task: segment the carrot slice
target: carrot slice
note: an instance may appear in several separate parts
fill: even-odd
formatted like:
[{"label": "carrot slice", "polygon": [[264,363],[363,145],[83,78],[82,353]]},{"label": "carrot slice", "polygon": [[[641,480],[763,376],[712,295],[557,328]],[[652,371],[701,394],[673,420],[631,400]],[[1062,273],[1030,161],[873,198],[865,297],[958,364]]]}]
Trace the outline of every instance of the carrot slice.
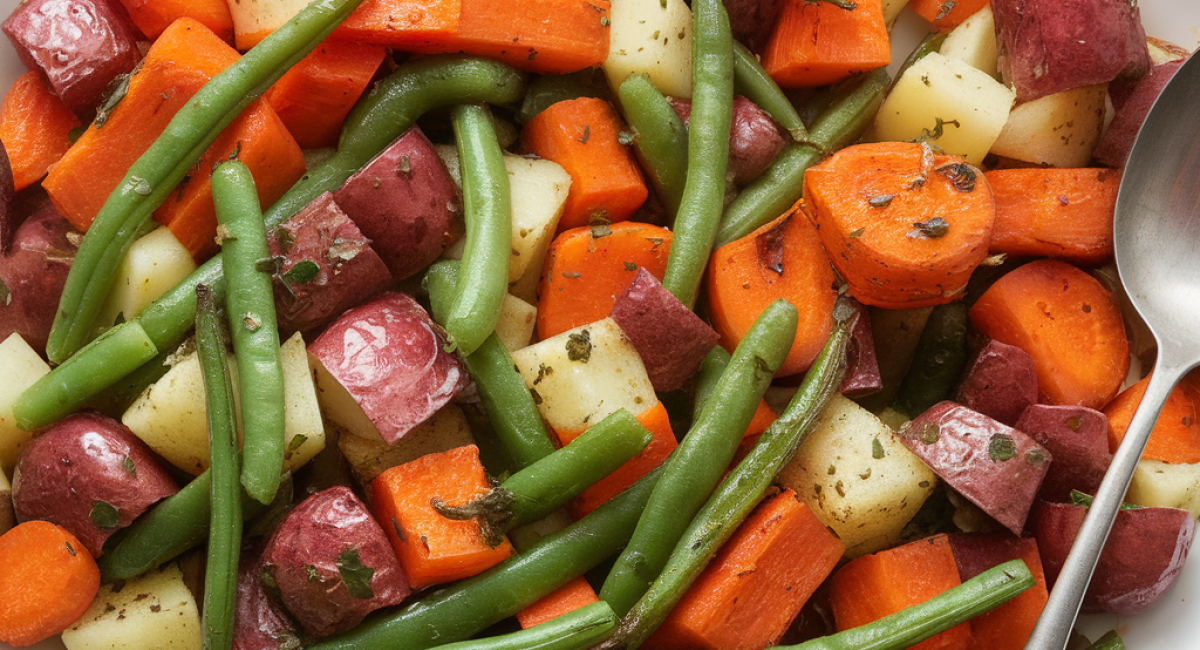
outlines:
[{"label": "carrot slice", "polygon": [[956,156],[935,155],[927,145],[908,143],[875,143],[847,147],[805,173],[803,191],[806,208],[833,263],[859,301],[872,306],[897,309],[945,304],[962,296],[972,271],[986,258],[995,210],[992,193],[982,173]]},{"label": "carrot slice", "polygon": [[571,177],[572,182],[558,227],[560,232],[572,228],[586,226],[598,221],[617,222],[629,219],[648,197],[648,189],[629,146],[620,142],[621,120],[613,106],[604,100],[588,96],[556,103],[534,116],[521,130],[521,143],[528,152],[560,164]]},{"label": "carrot slice", "polygon": [[129,167],[142,155],[162,132],[178,110],[212,77],[238,59],[239,54],[204,25],[189,18],[181,18],[167,28],[147,53],[139,71],[130,81],[127,93],[100,128],[93,124],[50,171],[42,183],[58,210],[80,231],[86,231],[107,198],[122,180]]},{"label": "carrot slice", "polygon": [[234,26],[227,0],[120,0],[137,28],[151,41],[156,40],[169,25],[176,20],[183,17],[194,19],[207,27],[228,43],[233,44]]},{"label": "carrot slice", "polygon": [[846,549],[840,540],[830,532],[792,490],[788,489],[762,503],[739,527],[645,645],[651,650],[751,650],[776,645],[803,605],[834,568]]},{"label": "carrot slice", "polygon": [[1093,277],[1066,262],[1046,259],[1025,264],[1002,277],[981,296],[969,312],[969,318],[976,328],[990,337],[1025,350],[1033,359],[1038,380],[1040,401],[1044,403],[1075,405],[1101,409],[1116,395],[1129,367],[1129,348],[1120,312],[1110,292]]},{"label": "carrot slice", "polygon": [[[1141,458],[1169,463],[1200,463],[1200,420],[1197,416],[1197,400],[1200,396],[1194,379],[1188,378],[1176,385],[1169,395],[1155,423]],[[1146,390],[1149,380],[1148,376],[1117,395],[1103,410],[1108,419],[1108,435],[1110,451],[1115,453]]]},{"label": "carrot slice", "polygon": [[[838,631],[844,630],[875,621],[912,605],[921,603],[961,583],[957,566],[946,534],[940,534],[871,555],[862,556],[843,566],[832,578],[831,591],[832,608]],[[970,623],[963,623],[913,646],[912,650],[965,650],[971,639]]]},{"label": "carrot slice", "polygon": [[996,213],[990,246],[990,251],[1022,256],[1053,257],[1084,265],[1100,265],[1113,257],[1113,217],[1121,173],[1115,170],[1095,168],[1072,169],[1025,168],[988,171],[984,174],[994,194]]},{"label": "carrot slice", "polygon": [[536,325],[539,339],[545,339],[576,327],[608,317],[617,298],[633,281],[639,267],[644,267],[657,278],[663,278],[673,234],[664,228],[637,222],[620,222],[608,226],[602,225],[572,229],[559,234],[550,246],[540,284]]},{"label": "carrot slice", "polygon": [[461,0],[364,0],[334,32],[334,37],[345,40],[385,46],[400,50],[430,53],[452,51],[462,9]]},{"label": "carrot slice", "polygon": [[880,0],[859,0],[853,10],[847,10],[826,2],[810,2],[806,0],[786,0],[763,55],[763,67],[781,87],[813,87],[827,85],[857,74],[885,66],[890,63],[890,41],[883,18]]},{"label": "carrot slice", "polygon": [[911,0],[909,6],[919,15],[929,22],[937,30],[946,30],[956,27],[968,18],[989,4],[990,0]]},{"label": "carrot slice", "polygon": [[719,248],[713,254],[708,267],[707,295],[712,323],[721,337],[721,345],[731,352],[750,329],[758,315],[777,298],[784,298],[798,309],[799,315],[796,337],[785,361],[777,374],[783,376],[798,373],[809,366],[823,345],[832,327],[832,312],[837,293],[834,274],[813,226],[794,205],[789,212],[745,237]]},{"label": "carrot slice", "polygon": [[4,145],[12,168],[15,190],[19,191],[41,179],[52,165],[61,159],[70,147],[69,132],[80,125],[79,119],[52,91],[39,73],[31,71],[19,77],[9,89],[0,108],[0,140]]},{"label": "carrot slice", "polygon": [[515,615],[523,630],[527,629],[596,602],[599,600],[595,591],[583,576],[578,576],[519,612]]},{"label": "carrot slice", "polygon": [[35,520],[20,524],[0,537],[0,641],[16,647],[31,645],[63,631],[83,615],[97,594],[100,583],[100,573],[96,563],[81,542],[63,528],[45,521]]}]

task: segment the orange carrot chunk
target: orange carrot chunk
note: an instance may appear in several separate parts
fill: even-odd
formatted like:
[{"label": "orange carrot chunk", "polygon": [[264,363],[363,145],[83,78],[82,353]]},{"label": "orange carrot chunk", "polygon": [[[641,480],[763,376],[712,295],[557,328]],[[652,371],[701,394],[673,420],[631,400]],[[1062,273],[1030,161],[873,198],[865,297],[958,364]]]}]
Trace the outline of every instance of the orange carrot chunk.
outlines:
[{"label": "orange carrot chunk", "polygon": [[996,170],[984,173],[995,196],[996,213],[990,246],[990,251],[1019,256],[1052,257],[1083,265],[1098,265],[1109,261],[1113,254],[1113,217],[1121,173],[1115,170],[1094,168],[1069,169],[1025,168]]},{"label": "orange carrot chunk", "polygon": [[502,561],[514,552],[507,538],[494,548],[486,542],[479,524],[474,520],[450,520],[436,511],[431,504],[432,499],[439,499],[450,506],[460,506],[487,492],[490,486],[480,461],[477,447],[471,445],[431,454],[385,471],[370,484],[377,517],[383,524],[412,585],[416,589],[473,576]]},{"label": "orange carrot chunk", "polygon": [[[1141,458],[1169,463],[1200,463],[1200,421],[1197,417],[1197,400],[1200,396],[1194,379],[1190,377],[1175,386],[1169,395],[1154,425]],[[1116,396],[1104,409],[1109,424],[1108,435],[1110,451],[1115,452],[1126,432],[1135,411],[1145,393],[1149,380],[1148,376]]]},{"label": "orange carrot chunk", "polygon": [[430,53],[452,51],[462,9],[461,0],[364,0],[334,32],[334,37],[345,40],[384,46],[406,51]]},{"label": "orange carrot chunk", "polygon": [[265,97],[303,150],[335,146],[345,117],[366,89],[386,55],[386,50],[383,46],[367,45],[328,38],[280,78],[266,93]]},{"label": "orange carrot chunk", "polygon": [[646,647],[651,650],[755,650],[777,644],[791,622],[815,590],[833,570],[845,549],[840,540],[830,532],[791,489],[765,500],[741,525],[687,592],[659,629],[647,640]]},{"label": "orange carrot chunk", "polygon": [[989,4],[989,0],[911,0],[909,6],[919,15],[929,22],[937,30],[945,30],[952,29]]},{"label": "orange carrot chunk", "polygon": [[717,249],[712,255],[707,272],[707,294],[712,322],[721,337],[721,345],[732,352],[764,309],[776,299],[783,298],[797,308],[799,315],[796,337],[785,361],[777,374],[785,376],[801,372],[809,366],[823,345],[832,327],[832,309],[837,296],[834,273],[813,226],[795,206],[787,214],[740,239]]},{"label": "orange carrot chunk", "polygon": [[573,180],[559,223],[559,232],[599,222],[611,223],[628,220],[648,197],[648,189],[629,146],[618,141],[623,124],[613,106],[604,100],[588,96],[555,103],[532,118],[521,131],[521,144],[530,152],[561,165]]},{"label": "orange carrot chunk", "polygon": [[162,132],[178,110],[212,77],[238,59],[238,53],[205,26],[189,18],[181,18],[167,28],[147,53],[138,73],[131,78],[126,94],[99,129],[94,123],[50,171],[42,183],[58,210],[80,231],[86,231],[107,198],[122,180],[129,167],[143,154]]},{"label": "orange carrot chunk", "polygon": [[890,63],[890,41],[883,18],[880,0],[859,0],[853,10],[843,9],[827,2],[810,2],[806,0],[786,0],[763,55],[763,67],[781,87],[813,87],[827,85],[857,74],[885,66]]},{"label": "orange carrot chunk", "polygon": [[955,156],[937,155],[926,145],[910,143],[875,143],[847,147],[805,173],[803,194],[806,208],[833,263],[859,302],[892,310],[949,303],[962,295],[973,270],[985,259],[993,225],[994,200],[986,179],[977,169]]},{"label": "orange carrot chunk", "polygon": [[1009,272],[989,288],[969,311],[969,318],[977,329],[996,340],[1026,350],[1033,359],[1042,403],[1076,405],[1100,410],[1116,395],[1129,367],[1129,349],[1121,314],[1110,292],[1093,277],[1066,262],[1046,259],[1034,261]]},{"label": "orange carrot chunk", "polygon": [[572,229],[559,234],[551,244],[540,283],[536,326],[539,339],[545,339],[573,328],[608,317],[617,298],[633,282],[639,267],[644,267],[659,280],[663,277],[673,234],[664,228],[637,222],[620,222],[608,226],[584,227]]},{"label": "orange carrot chunk", "polygon": [[583,576],[578,576],[519,612],[515,615],[523,630],[527,629],[596,602],[599,600],[594,590]]},{"label": "orange carrot chunk", "polygon": [[151,41],[156,40],[169,25],[176,20],[183,17],[194,19],[207,27],[228,43],[233,43],[234,27],[227,0],[120,0],[127,10],[136,27]]},{"label": "orange carrot chunk", "polygon": [[[832,578],[831,591],[832,610],[839,631],[869,623],[913,605],[921,603],[961,583],[957,566],[946,534],[940,534],[871,555],[862,556],[843,566]],[[971,628],[969,623],[963,623],[911,647],[915,650],[965,650],[970,642]]]},{"label": "orange carrot chunk", "polygon": [[52,91],[38,72],[30,71],[19,77],[9,89],[0,108],[0,140],[4,145],[12,168],[15,190],[20,191],[41,179],[52,165],[61,159],[70,147],[69,132],[80,125],[79,119]]},{"label": "orange carrot chunk", "polygon": [[63,528],[45,521],[35,520],[20,524],[0,537],[0,641],[15,647],[31,645],[61,632],[71,625],[87,610],[99,590],[100,574],[97,565],[82,543]]},{"label": "orange carrot chunk", "polygon": [[305,166],[303,152],[269,104],[261,98],[254,102],[225,129],[199,160],[194,172],[181,183],[178,189],[154,213],[154,218],[167,227],[199,263],[219,251],[216,241],[217,223],[212,198],[210,176],[203,171],[211,168],[214,162],[234,156],[247,165],[253,174],[260,203],[264,208],[272,204],[304,174]]}]

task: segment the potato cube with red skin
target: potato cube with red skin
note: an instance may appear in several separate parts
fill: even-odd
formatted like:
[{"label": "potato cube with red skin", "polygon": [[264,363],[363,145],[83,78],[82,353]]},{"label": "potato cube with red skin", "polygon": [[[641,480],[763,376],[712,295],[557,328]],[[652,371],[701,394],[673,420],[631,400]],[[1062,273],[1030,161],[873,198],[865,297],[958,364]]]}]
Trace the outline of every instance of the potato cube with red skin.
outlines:
[{"label": "potato cube with red skin", "polygon": [[[728,167],[736,186],[744,186],[758,177],[775,159],[787,143],[783,129],[764,111],[750,100],[739,95],[733,97]],[[691,103],[689,99],[670,98],[670,105],[686,126],[690,123]]]},{"label": "potato cube with red skin", "polygon": [[380,525],[348,486],[334,486],[310,496],[289,512],[272,534],[263,553],[264,572],[277,587],[284,606],[310,635],[321,638],[353,628],[371,611],[399,603],[413,591],[397,558]]},{"label": "potato cube with red skin", "polygon": [[639,267],[638,272],[630,286],[617,299],[609,315],[621,328],[641,357],[655,391],[664,392],[680,389],[696,371],[704,357],[718,342],[720,335],[665,288],[655,276],[643,267]]},{"label": "potato cube with red skin", "polygon": [[16,230],[10,251],[0,257],[0,282],[5,286],[8,295],[6,300],[0,300],[0,340],[6,339],[13,333],[18,333],[35,350],[43,351],[57,310],[60,296],[81,238],[68,221],[51,206],[47,205],[22,223]]},{"label": "potato cube with red skin", "polygon": [[98,557],[108,536],[129,524],[153,504],[178,491],[178,487],[146,445],[118,421],[98,414],[85,412],[74,414],[40,431],[25,447],[14,471],[12,489],[13,505],[19,521],[42,519],[59,525],[76,536],[94,557]]},{"label": "potato cube with red skin", "polygon": [[764,50],[785,0],[724,0],[729,18],[731,31],[735,40],[744,45],[753,52],[760,53]]},{"label": "potato cube with red skin", "polygon": [[42,71],[54,91],[75,114],[84,120],[91,120],[111,81],[118,75],[130,72],[142,58],[137,46],[137,36],[122,7],[105,0],[30,0],[21,4],[3,23],[3,30],[28,68]]},{"label": "potato cube with red skin", "polygon": [[966,581],[1004,562],[1020,558],[1034,576],[1035,584],[1008,602],[971,620],[972,635],[968,650],[1023,650],[1031,632],[1048,599],[1048,591],[1036,540],[1032,537],[1016,538],[1004,533],[982,534],[949,534],[948,538],[961,580]]},{"label": "potato cube with red skin", "polygon": [[446,339],[443,331],[411,296],[399,293],[386,293],[365,304],[345,312],[309,346],[309,354],[322,364],[324,370],[345,388],[388,444],[394,443],[453,399],[469,382],[469,377],[458,358],[446,351]]},{"label": "potato cube with red skin", "polygon": [[1020,348],[990,339],[973,359],[957,389],[955,400],[978,412],[1010,426],[1015,426],[1016,421],[1029,406],[1037,403],[1038,393],[1037,377],[1032,357]]},{"label": "potato cube with red skin", "polygon": [[299,644],[299,636],[294,624],[283,609],[268,593],[262,579],[264,549],[266,540],[261,537],[243,545],[239,559],[233,632],[233,650],[277,650]]},{"label": "potato cube with red skin", "polygon": [[1146,74],[1134,82],[1123,84],[1112,84],[1110,91],[1115,111],[1112,119],[1093,152],[1093,157],[1099,162],[1112,167],[1123,167],[1142,124],[1152,105],[1166,85],[1183,64],[1184,60],[1176,60],[1152,66]]},{"label": "potato cube with red skin", "polygon": [[856,319],[850,333],[850,339],[847,351],[847,368],[838,392],[847,397],[858,397],[881,391],[883,386],[882,377],[875,348],[874,339],[869,311],[866,306],[854,299],[846,297],[857,313]]},{"label": "potato cube with red skin", "polygon": [[961,405],[951,402],[940,402],[914,419],[901,433],[901,441],[954,490],[975,504],[1016,535],[1020,535],[1038,489],[1050,465],[1051,454],[1026,434]]},{"label": "potato cube with red skin", "polygon": [[1053,460],[1038,493],[1038,499],[1054,502],[1069,502],[1071,489],[1094,495],[1112,459],[1108,438],[1108,420],[1103,413],[1085,407],[1044,405],[1036,404],[1028,407],[1015,424],[1015,428],[1030,436],[1049,451]]}]

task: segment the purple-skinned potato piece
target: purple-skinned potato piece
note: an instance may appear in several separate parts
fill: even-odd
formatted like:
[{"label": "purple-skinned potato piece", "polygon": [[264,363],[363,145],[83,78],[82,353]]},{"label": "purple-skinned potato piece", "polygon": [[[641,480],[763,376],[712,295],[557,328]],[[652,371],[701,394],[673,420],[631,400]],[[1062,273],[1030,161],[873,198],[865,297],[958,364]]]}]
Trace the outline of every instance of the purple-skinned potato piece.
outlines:
[{"label": "purple-skinned potato piece", "polygon": [[847,298],[858,313],[857,319],[850,333],[850,340],[847,352],[847,368],[838,392],[848,397],[859,397],[880,391],[882,387],[882,378],[876,354],[869,312],[865,305],[852,298]]},{"label": "purple-skinned potato piece", "polygon": [[13,171],[4,145],[0,141],[0,256],[6,255],[9,251],[19,224],[19,217],[16,209]]},{"label": "purple-skinned potato piece", "polygon": [[616,321],[641,357],[651,383],[656,391],[665,392],[679,389],[694,374],[704,357],[718,342],[719,336],[714,330],[661,285],[660,281],[644,268],[639,268],[633,282],[617,299],[609,315]]},{"label": "purple-skinned potato piece", "polygon": [[299,635],[291,619],[269,594],[262,581],[264,538],[258,538],[243,545],[239,561],[232,645],[234,650],[277,650],[288,647],[300,647]]},{"label": "purple-skinned potato piece", "polygon": [[1037,403],[1038,393],[1037,377],[1032,357],[1020,348],[990,339],[979,351],[972,361],[957,388],[955,400],[974,410],[1010,426],[1014,426],[1021,415],[1029,406]]},{"label": "purple-skinned potato piece", "polygon": [[[1124,616],[1139,614],[1168,592],[1182,571],[1195,531],[1195,521],[1188,511],[1171,508],[1154,507],[1122,510],[1118,513],[1084,599],[1082,609],[1084,613],[1105,612]],[[1031,527],[1038,542],[1048,583],[1052,586],[1060,572],[1086,514],[1086,508],[1076,504],[1040,502],[1031,517]]]},{"label": "purple-skinned potato piece", "polygon": [[9,254],[0,255],[0,341],[18,332],[32,348],[43,351],[57,310],[60,296],[82,236],[52,206],[48,205],[24,221],[16,231]]},{"label": "purple-skinned potato piece", "polygon": [[[732,175],[734,184],[740,187],[749,183],[759,176],[774,160],[786,144],[785,131],[764,111],[751,101],[739,95],[734,97],[730,139],[728,169]],[[669,103],[686,126],[689,122],[691,107],[690,100],[671,98]]]},{"label": "purple-skinned potato piece", "polygon": [[1112,120],[1093,152],[1093,157],[1102,164],[1118,168],[1123,167],[1133,145],[1134,140],[1152,105],[1166,85],[1182,65],[1184,61],[1180,60],[1154,65],[1146,75],[1135,81],[1111,86],[1115,112]]},{"label": "purple-skinned potato piece", "polygon": [[768,42],[785,0],[724,0],[729,18],[733,38],[755,53],[761,53]]},{"label": "purple-skinned potato piece", "polygon": [[178,486],[145,444],[118,421],[95,413],[81,411],[36,433],[21,453],[14,471],[12,489],[14,510],[19,521],[42,519],[58,524],[76,536],[94,557],[98,557],[108,536],[129,524],[153,504],[178,491]]},{"label": "purple-skinned potato piece", "polygon": [[1051,453],[1053,460],[1038,494],[1039,499],[1052,502],[1069,502],[1071,489],[1094,495],[1112,459],[1108,439],[1108,419],[1102,412],[1080,406],[1035,404],[1026,409],[1015,425],[1017,429],[1032,437]]},{"label": "purple-skinned potato piece", "polygon": [[310,496],[288,513],[272,534],[263,553],[264,573],[269,575],[286,609],[311,636],[321,638],[353,628],[368,614],[380,608],[398,604],[412,592],[409,582],[384,531],[349,487],[336,486]]}]

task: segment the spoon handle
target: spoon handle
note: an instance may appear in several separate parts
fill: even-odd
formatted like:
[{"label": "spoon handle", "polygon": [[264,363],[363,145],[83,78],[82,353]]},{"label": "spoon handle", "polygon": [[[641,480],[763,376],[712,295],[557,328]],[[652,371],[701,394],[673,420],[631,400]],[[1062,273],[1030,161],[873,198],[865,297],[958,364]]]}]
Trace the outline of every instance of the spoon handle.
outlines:
[{"label": "spoon handle", "polygon": [[1101,552],[1154,424],[1170,392],[1187,369],[1165,364],[1160,357],[1141,401],[1096,494],[1044,608],[1025,646],[1025,650],[1063,650],[1076,620],[1084,596]]}]

